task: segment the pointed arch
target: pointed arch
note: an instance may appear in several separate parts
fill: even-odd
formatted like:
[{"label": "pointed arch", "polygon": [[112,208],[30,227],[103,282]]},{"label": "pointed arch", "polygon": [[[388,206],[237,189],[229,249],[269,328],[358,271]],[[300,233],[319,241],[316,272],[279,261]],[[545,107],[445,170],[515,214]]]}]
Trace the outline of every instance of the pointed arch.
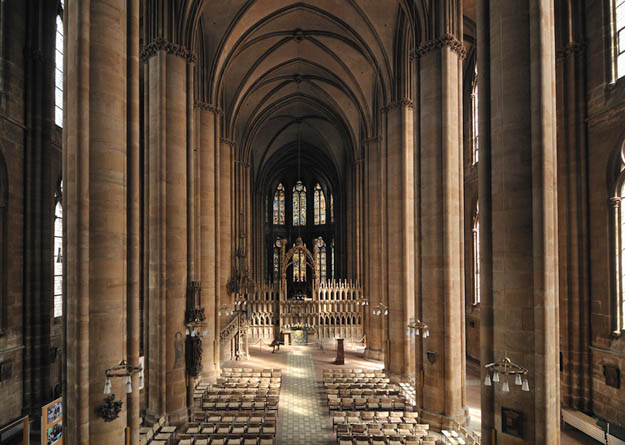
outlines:
[{"label": "pointed arch", "polygon": [[274,193],[273,200],[273,225],[285,225],[285,192],[283,184],[279,183]]}]

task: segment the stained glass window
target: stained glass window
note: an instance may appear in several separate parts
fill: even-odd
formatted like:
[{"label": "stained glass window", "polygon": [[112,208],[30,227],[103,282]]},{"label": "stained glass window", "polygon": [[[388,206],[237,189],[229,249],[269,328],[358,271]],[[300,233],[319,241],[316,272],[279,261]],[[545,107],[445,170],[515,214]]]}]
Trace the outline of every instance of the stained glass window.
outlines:
[{"label": "stained glass window", "polygon": [[274,245],[273,252],[273,280],[276,284],[279,280],[279,275],[280,265],[279,263],[280,251],[279,247],[275,246]]},{"label": "stained glass window", "polygon": [[317,183],[314,190],[314,225],[322,225],[326,223],[326,207],[325,196],[323,191],[319,183]]},{"label": "stained glass window", "polygon": [[63,127],[63,55],[64,47],[63,49],[64,33],[62,15],[62,11],[56,15],[55,56],[55,122],[58,127]]},{"label": "stained glass window", "polygon": [[301,181],[298,181],[293,188],[293,226],[306,226],[306,188]]},{"label": "stained glass window", "polygon": [[320,281],[327,281],[326,251],[326,245],[321,236],[315,241],[317,242],[318,250],[316,261],[317,265],[317,276]]},{"label": "stained glass window", "polygon": [[472,163],[474,164],[479,161],[479,109],[479,95],[477,77],[477,68],[476,66],[474,76],[473,87],[471,99],[472,99]]},{"label": "stained glass window", "polygon": [[54,302],[53,306],[54,312],[54,317],[61,317],[63,313],[62,305],[63,295],[63,254],[62,250],[63,240],[63,224],[62,226],[63,211],[61,202],[62,190],[62,181],[60,187],[55,197],[56,201],[54,219],[54,255],[53,259],[54,267]]},{"label": "stained glass window", "polygon": [[297,250],[293,256],[293,280],[296,282],[301,282],[306,281],[306,260],[304,252],[301,250]]},{"label": "stained glass window", "polygon": [[331,247],[331,274],[333,280],[335,277],[335,245],[334,240],[332,240]]},{"label": "stained glass window", "polygon": [[479,203],[476,207],[473,223],[473,264],[474,286],[474,304],[480,303],[480,255],[479,232],[480,229],[479,224]]},{"label": "stained glass window", "polygon": [[625,75],[625,0],[613,0],[614,33],[614,45],[616,64],[616,79],[619,79]]},{"label": "stained glass window", "polygon": [[330,222],[333,223],[334,223],[334,204],[333,195],[334,194],[330,193]]},{"label": "stained glass window", "polygon": [[273,224],[280,225],[285,225],[285,194],[283,185],[280,183],[276,189],[273,200]]},{"label": "stained glass window", "polygon": [[618,332],[625,329],[625,169],[623,169],[616,188],[616,193],[612,200],[615,235],[614,237],[615,243],[613,252],[615,256],[614,263],[616,269],[614,275],[616,295],[616,304],[615,331]]}]

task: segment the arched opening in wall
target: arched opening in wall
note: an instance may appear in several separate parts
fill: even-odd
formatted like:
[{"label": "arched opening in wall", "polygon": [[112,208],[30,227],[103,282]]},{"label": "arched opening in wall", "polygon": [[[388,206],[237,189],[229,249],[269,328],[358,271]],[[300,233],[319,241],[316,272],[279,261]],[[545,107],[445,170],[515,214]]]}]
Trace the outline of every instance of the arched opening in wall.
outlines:
[{"label": "arched opening in wall", "polygon": [[63,250],[63,209],[62,205],[63,183],[60,179],[58,185],[55,195],[54,220],[54,227],[53,262],[54,272],[53,276],[54,281],[53,286],[54,291],[53,296],[53,311],[55,319],[62,317],[63,313],[63,263],[64,259]]},{"label": "arched opening in wall", "polygon": [[8,245],[8,199],[8,175],[4,156],[0,153],[0,338],[5,334],[7,328],[8,300],[8,265],[7,261]]}]

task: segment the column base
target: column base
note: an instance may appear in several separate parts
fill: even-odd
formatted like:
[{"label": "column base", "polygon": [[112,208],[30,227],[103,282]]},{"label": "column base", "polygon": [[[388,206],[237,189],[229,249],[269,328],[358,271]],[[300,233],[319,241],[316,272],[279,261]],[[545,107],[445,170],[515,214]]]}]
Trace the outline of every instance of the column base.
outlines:
[{"label": "column base", "polygon": [[165,417],[167,424],[172,425],[180,425],[188,422],[188,411],[186,407],[184,408],[170,413],[160,414],[150,410],[146,410],[144,421],[148,425],[152,425],[158,422],[161,417]]},{"label": "column base", "polygon": [[460,413],[451,416],[447,416],[437,413],[430,412],[422,408],[418,409],[419,413],[419,419],[430,425],[430,429],[439,432],[444,429],[455,429],[457,424],[464,426],[468,425],[469,421],[469,413],[468,408],[465,407]]},{"label": "column base", "polygon": [[370,348],[366,348],[364,352],[364,358],[369,359],[381,361],[385,360],[384,359],[384,351],[382,350],[377,350]]}]

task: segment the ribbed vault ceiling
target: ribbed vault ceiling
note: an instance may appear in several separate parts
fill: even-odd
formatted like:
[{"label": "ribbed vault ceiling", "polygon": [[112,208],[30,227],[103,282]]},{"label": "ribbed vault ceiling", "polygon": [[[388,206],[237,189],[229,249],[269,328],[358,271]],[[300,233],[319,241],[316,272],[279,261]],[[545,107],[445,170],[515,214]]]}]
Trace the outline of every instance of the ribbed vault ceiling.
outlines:
[{"label": "ribbed vault ceiling", "polygon": [[332,160],[339,175],[352,160],[360,157],[357,147],[361,147],[361,140],[374,134],[375,109],[391,97],[393,73],[393,56],[398,21],[405,12],[405,0],[314,0],[303,2],[280,0],[205,1],[199,25],[200,64],[206,84],[202,86],[208,102],[216,104],[223,110],[223,135],[236,141],[238,155],[243,161],[252,163],[255,172],[262,172],[264,163],[280,154],[280,150],[301,139],[306,150],[322,150],[324,158]]}]

